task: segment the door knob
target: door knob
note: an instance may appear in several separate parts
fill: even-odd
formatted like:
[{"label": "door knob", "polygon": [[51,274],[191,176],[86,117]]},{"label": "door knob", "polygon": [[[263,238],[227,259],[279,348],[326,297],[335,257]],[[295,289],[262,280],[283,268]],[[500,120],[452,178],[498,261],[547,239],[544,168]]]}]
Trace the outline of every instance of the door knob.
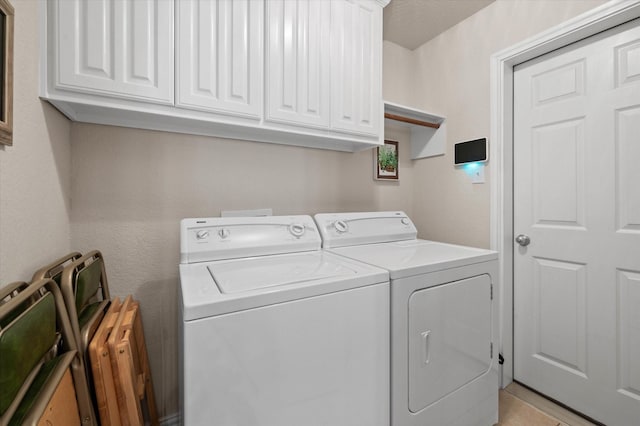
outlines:
[{"label": "door knob", "polygon": [[519,234],[515,239],[516,242],[520,245],[524,247],[530,244],[530,240],[529,236],[523,234]]}]

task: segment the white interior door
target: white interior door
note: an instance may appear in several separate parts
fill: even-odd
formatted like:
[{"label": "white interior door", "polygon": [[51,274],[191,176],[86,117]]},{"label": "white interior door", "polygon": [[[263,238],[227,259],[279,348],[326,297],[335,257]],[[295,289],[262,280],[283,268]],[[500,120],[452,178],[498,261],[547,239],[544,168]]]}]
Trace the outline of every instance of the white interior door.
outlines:
[{"label": "white interior door", "polygon": [[640,425],[640,25],[635,21],[516,67],[514,75],[514,234],[530,238],[530,245],[514,244],[514,374],[515,379],[609,426]]}]

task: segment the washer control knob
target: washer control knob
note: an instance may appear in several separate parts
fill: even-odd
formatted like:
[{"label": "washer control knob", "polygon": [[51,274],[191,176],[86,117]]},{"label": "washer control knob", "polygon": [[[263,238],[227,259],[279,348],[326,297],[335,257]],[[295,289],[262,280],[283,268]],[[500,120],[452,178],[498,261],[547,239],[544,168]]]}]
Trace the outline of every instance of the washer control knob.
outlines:
[{"label": "washer control knob", "polygon": [[410,222],[408,218],[404,217],[406,218],[402,218],[401,221],[401,223],[405,225],[409,225]]},{"label": "washer control knob", "polygon": [[334,222],[334,226],[337,232],[340,233],[344,233],[348,231],[348,226],[346,222],[341,220],[337,220],[339,221]]},{"label": "washer control knob", "polygon": [[306,230],[304,225],[302,224],[293,224],[289,226],[289,231],[292,235],[296,237],[300,237],[304,234]]},{"label": "washer control knob", "polygon": [[223,228],[218,231],[219,238],[226,239],[228,236],[229,238],[230,233],[229,229],[225,228]]},{"label": "washer control knob", "polygon": [[196,235],[197,240],[201,240],[206,239],[209,237],[209,231],[207,230],[201,230],[197,232]]}]

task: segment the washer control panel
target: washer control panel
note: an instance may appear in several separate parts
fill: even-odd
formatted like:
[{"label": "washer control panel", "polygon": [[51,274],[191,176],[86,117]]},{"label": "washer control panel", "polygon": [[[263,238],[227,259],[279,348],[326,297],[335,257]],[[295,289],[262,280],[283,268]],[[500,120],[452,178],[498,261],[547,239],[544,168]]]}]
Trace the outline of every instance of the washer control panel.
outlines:
[{"label": "washer control panel", "polygon": [[185,219],[181,220],[181,263],[189,263],[284,253],[292,253],[300,251],[319,250],[321,245],[321,239],[316,224],[310,216],[270,216],[266,217],[246,217]]}]

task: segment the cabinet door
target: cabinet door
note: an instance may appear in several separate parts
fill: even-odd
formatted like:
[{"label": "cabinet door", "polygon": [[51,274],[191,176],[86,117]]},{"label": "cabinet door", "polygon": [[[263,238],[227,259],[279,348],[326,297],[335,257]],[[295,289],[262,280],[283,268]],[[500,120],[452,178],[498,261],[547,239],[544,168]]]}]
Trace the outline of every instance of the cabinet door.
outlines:
[{"label": "cabinet door", "polygon": [[259,118],[261,114],[263,54],[263,29],[264,7],[262,1],[248,0],[181,0],[176,3],[178,8],[177,31],[177,60],[178,64],[177,93],[177,105],[187,108],[226,113]]},{"label": "cabinet door", "polygon": [[333,129],[354,133],[370,135],[379,135],[383,112],[381,71],[382,27],[382,8],[372,0],[333,0],[331,4],[332,36],[331,52],[332,62],[331,95],[332,96],[331,125]]},{"label": "cabinet door", "polygon": [[54,59],[56,80],[53,85],[60,89],[142,100],[159,103],[173,103],[174,79],[173,28],[173,2],[162,0],[59,0],[48,2],[50,30],[55,40]]},{"label": "cabinet door", "polygon": [[299,124],[315,127],[329,128],[330,73],[330,46],[328,42],[330,31],[330,2],[323,0],[269,0],[267,6],[266,89],[266,120]]}]

